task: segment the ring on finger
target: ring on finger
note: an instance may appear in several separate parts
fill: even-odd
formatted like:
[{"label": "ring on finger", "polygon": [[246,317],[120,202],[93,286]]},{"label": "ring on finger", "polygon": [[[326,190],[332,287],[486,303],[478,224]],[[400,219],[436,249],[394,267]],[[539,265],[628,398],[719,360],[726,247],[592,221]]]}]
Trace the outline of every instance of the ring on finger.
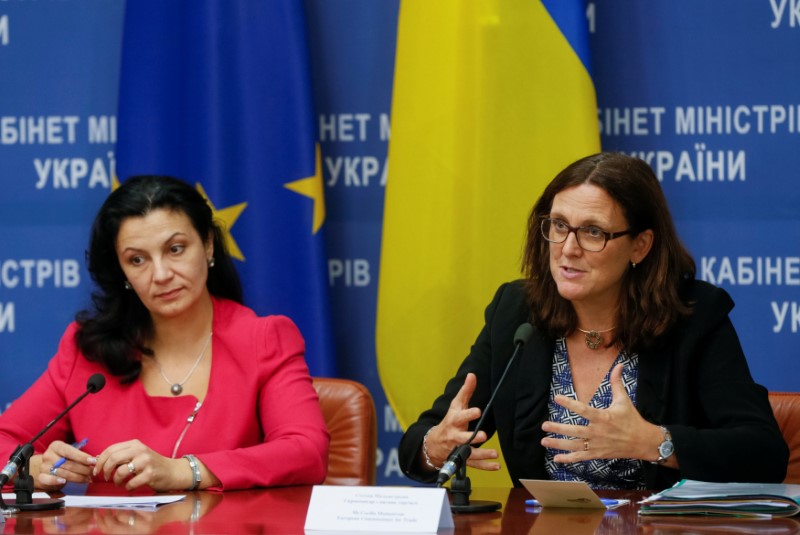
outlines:
[{"label": "ring on finger", "polygon": [[586,437],[583,441],[583,446],[584,444],[583,451],[588,451],[589,449],[589,444],[590,440],[587,438]]},{"label": "ring on finger", "polygon": [[58,475],[57,473],[59,469],[58,467],[52,466],[49,471],[52,476],[58,477]]},{"label": "ring on finger", "polygon": [[126,464],[129,473],[134,474],[136,474],[136,470],[135,465],[133,461],[131,461]]}]

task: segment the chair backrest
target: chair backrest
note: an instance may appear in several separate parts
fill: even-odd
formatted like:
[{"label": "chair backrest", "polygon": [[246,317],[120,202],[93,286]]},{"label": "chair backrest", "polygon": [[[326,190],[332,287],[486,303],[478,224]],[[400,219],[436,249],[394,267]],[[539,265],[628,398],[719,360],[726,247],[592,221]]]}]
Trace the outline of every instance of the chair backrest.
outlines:
[{"label": "chair backrest", "polygon": [[790,451],[789,463],[786,476],[785,483],[800,484],[800,392],[769,392],[769,400],[775,417]]},{"label": "chair backrest", "polygon": [[376,481],[377,427],[376,409],[370,392],[363,384],[351,380],[313,377],[313,384],[318,394],[321,407],[331,438],[329,453],[328,471],[325,484],[338,485],[374,485]]}]

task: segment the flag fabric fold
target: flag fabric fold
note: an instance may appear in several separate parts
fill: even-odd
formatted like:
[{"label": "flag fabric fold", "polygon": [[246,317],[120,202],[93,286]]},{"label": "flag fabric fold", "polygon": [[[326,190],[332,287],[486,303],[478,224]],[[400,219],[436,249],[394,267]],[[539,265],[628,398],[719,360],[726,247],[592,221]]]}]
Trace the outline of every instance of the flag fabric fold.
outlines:
[{"label": "flag fabric fold", "polygon": [[121,180],[136,174],[168,174],[195,184],[208,199],[218,220],[225,226],[227,242],[242,279],[246,304],[260,314],[288,315],[299,327],[306,341],[306,356],[312,375],[335,376],[324,258],[324,201],[315,130],[303,3],[292,0],[271,0],[267,2],[230,2],[223,0],[169,1],[139,0],[127,3],[124,23],[118,118],[117,173]]},{"label": "flag fabric fold", "polygon": [[[567,164],[600,148],[594,87],[588,70],[587,31],[579,0],[549,2],[559,9],[572,6],[554,17],[540,0],[516,0],[465,2],[458,0],[402,0],[400,9],[392,108],[392,124],[380,270],[376,338],[379,374],[388,399],[404,429],[433,402],[468,351],[483,324],[483,311],[500,283],[520,277],[520,262],[528,213],[546,184]],[[499,483],[495,475],[472,472],[472,480]]]}]

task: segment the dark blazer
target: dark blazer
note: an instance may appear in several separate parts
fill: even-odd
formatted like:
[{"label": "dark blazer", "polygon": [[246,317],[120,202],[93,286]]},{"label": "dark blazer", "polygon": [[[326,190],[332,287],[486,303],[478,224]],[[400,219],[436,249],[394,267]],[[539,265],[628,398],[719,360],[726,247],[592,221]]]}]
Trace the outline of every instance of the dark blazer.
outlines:
[{"label": "dark blazer", "polygon": [[[701,281],[688,281],[683,289],[685,302],[693,303],[693,314],[676,325],[654,349],[639,353],[637,408],[646,420],[667,427],[671,433],[680,471],[645,462],[645,483],[649,489],[666,488],[682,478],[726,482],[781,482],[785,476],[788,459],[788,448],[773,416],[766,389],[753,381],[737,336],[728,315],[734,304],[726,291]],[[535,329],[534,335],[518,356],[497,395],[482,427],[490,437],[496,432],[514,486],[520,486],[519,479],[548,479],[544,466],[545,451],[540,442],[544,435],[540,425],[549,417],[547,412],[554,340]],[[422,413],[401,439],[399,451],[401,467],[407,476],[422,482],[435,482],[435,474],[422,469],[418,461],[424,433],[432,426],[440,422],[468,372],[474,372],[479,380],[470,405],[483,409],[513,353],[513,336],[518,326],[530,317],[522,280],[502,285],[485,312],[485,324],[469,354],[430,409]]]}]

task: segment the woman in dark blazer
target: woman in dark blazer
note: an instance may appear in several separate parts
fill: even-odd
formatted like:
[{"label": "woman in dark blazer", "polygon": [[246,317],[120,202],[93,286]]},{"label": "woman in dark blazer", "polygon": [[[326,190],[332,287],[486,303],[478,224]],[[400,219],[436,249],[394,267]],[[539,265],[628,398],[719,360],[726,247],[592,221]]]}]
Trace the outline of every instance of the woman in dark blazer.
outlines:
[{"label": "woman in dark blazer", "polygon": [[677,236],[660,184],[647,163],[621,154],[601,153],[572,163],[549,184],[531,212],[523,266],[526,279],[502,285],[485,312],[486,323],[468,355],[439,398],[405,433],[400,444],[400,464],[409,478],[432,482],[453,448],[470,440],[472,430],[514,351],[514,334],[519,325],[530,321],[535,331],[513,364],[474,440],[468,467],[498,470],[497,451],[477,447],[496,432],[515,486],[522,479],[582,480],[594,488],[665,488],[682,478],[712,481],[782,482],[788,462],[788,449],[772,413],[765,389],[753,381],[729,315],[734,303],[725,291],[695,279],[695,263]]}]

